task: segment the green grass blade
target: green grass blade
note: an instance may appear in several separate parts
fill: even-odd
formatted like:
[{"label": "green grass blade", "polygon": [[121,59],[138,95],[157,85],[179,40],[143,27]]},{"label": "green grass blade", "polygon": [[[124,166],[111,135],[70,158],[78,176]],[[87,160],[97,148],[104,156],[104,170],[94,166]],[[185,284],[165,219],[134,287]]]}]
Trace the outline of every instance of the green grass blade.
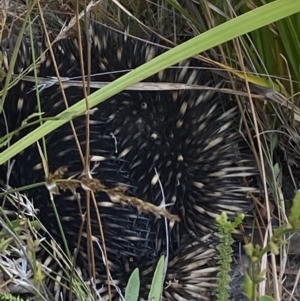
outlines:
[{"label": "green grass blade", "polygon": [[293,77],[294,78],[299,80],[300,76],[299,76],[300,54],[300,43],[299,32],[296,32],[296,29],[293,23],[291,18],[286,18],[286,19],[278,21],[277,24],[278,30],[283,43],[282,43],[284,48],[287,55],[287,60],[289,61],[290,65],[289,67]]},{"label": "green grass blade", "polygon": [[197,28],[201,28],[201,26],[196,19],[191,16],[184,8],[183,9],[179,3],[178,5],[178,2],[174,0],[166,0],[167,4],[168,3],[179,12],[188,20],[194,24]]}]

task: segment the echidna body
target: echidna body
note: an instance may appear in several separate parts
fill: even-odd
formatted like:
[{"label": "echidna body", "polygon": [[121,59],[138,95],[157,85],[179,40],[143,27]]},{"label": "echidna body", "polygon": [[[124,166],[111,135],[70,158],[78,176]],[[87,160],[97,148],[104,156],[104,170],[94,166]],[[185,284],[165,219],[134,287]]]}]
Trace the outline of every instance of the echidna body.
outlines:
[{"label": "echidna body", "polygon": [[[203,235],[216,230],[215,216],[225,210],[231,217],[240,212],[245,212],[250,208],[245,193],[249,189],[242,184],[242,178],[253,173],[252,163],[242,149],[243,141],[237,130],[238,116],[235,102],[227,95],[218,92],[217,88],[226,86],[224,80],[195,60],[189,60],[151,77],[147,82],[169,82],[205,85],[217,90],[144,91],[125,91],[100,104],[90,117],[90,155],[102,160],[89,163],[93,177],[109,188],[125,186],[127,194],[158,206],[164,202],[170,212],[179,216],[182,220],[170,229],[163,219],[158,219],[152,214],[139,213],[135,207],[114,203],[105,192],[96,192],[96,201],[101,220],[112,277],[123,292],[129,276],[135,267],[140,267],[143,287],[149,286],[154,269],[161,254],[170,253],[170,261],[165,281],[171,282],[164,290],[165,300],[196,300],[212,281],[216,268],[208,264],[217,253],[211,245],[212,241],[201,242]],[[92,81],[110,82],[161,53],[160,47],[130,38],[125,34],[117,34],[99,25],[92,25],[91,64]],[[70,124],[66,124],[46,137],[47,163],[51,174],[63,167],[67,168],[64,178],[81,178],[83,165]],[[82,216],[87,209],[84,189],[78,188],[75,193],[68,190],[55,196],[54,201],[71,253],[76,248],[82,225]],[[21,126],[22,121],[36,111],[37,103],[35,84],[21,80],[8,93],[1,122],[1,136],[5,134],[3,124],[7,125],[10,132]],[[44,181],[45,174],[39,149],[35,143],[16,157],[9,181],[11,187],[18,187]],[[61,77],[81,79],[80,59],[77,41],[66,39],[53,44],[54,52]],[[63,242],[47,189],[39,187],[27,191],[39,211],[39,217],[47,230],[63,247]],[[58,84],[40,86],[39,96],[44,117],[52,117],[65,109],[65,104]],[[97,211],[91,201],[91,215],[92,235],[99,241],[93,245],[95,249],[97,279],[100,287],[104,285],[102,295],[107,297],[104,283],[107,277],[103,260],[101,234],[99,228]],[[88,279],[87,263],[86,230],[84,225],[80,248],[77,258],[77,269]],[[73,120],[78,141],[84,154],[86,146],[86,119],[84,115]],[[31,61],[31,52],[28,45],[24,42],[15,67],[15,74],[27,69]],[[56,76],[50,54],[45,54],[39,63],[37,73],[38,77]],[[83,88],[70,86],[65,89],[68,105],[72,105],[84,97]],[[21,131],[12,141],[24,136],[33,128],[29,127]],[[87,57],[85,39],[83,39],[83,58]],[[36,45],[36,56],[46,47]],[[147,299],[146,291],[141,291],[141,298]],[[120,297],[115,291],[116,300]]]}]

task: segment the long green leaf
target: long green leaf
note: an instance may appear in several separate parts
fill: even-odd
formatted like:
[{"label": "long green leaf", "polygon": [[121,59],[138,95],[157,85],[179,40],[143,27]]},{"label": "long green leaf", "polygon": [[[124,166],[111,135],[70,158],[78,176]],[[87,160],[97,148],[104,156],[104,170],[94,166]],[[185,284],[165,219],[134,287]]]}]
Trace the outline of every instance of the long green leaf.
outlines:
[{"label": "long green leaf", "polygon": [[[300,0],[277,0],[244,14],[210,30],[178,46],[155,58],[149,62],[135,69],[89,96],[90,109],[110,97],[162,70],[171,66],[185,59],[237,37],[296,13],[300,11]],[[0,154],[0,165],[7,161],[18,153],[54,130],[65,124],[68,120],[84,113],[86,109],[86,105],[84,99],[57,116],[56,120],[47,121],[42,125]]]},{"label": "long green leaf", "polygon": [[283,45],[287,55],[287,58],[290,62],[290,67],[293,78],[298,79],[299,79],[299,75],[300,53],[300,39],[298,38],[299,32],[296,32],[296,28],[295,28],[291,18],[287,18],[278,22],[277,21],[277,25],[281,39],[282,39]]}]

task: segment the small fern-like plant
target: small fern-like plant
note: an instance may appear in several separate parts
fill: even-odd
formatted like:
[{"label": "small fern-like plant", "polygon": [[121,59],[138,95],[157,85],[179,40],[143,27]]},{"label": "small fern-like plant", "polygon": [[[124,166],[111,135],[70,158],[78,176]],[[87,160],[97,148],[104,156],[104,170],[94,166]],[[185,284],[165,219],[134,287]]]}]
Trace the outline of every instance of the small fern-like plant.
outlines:
[{"label": "small fern-like plant", "polygon": [[233,250],[231,246],[235,240],[232,238],[232,234],[234,231],[241,223],[244,218],[243,213],[237,216],[234,221],[229,221],[226,213],[224,211],[221,215],[216,218],[217,223],[218,227],[218,231],[220,235],[220,243],[217,247],[219,252],[218,259],[219,271],[217,275],[217,283],[218,283],[216,292],[217,300],[220,301],[227,301],[229,298],[229,292],[230,286],[229,286],[231,279],[230,275]]}]

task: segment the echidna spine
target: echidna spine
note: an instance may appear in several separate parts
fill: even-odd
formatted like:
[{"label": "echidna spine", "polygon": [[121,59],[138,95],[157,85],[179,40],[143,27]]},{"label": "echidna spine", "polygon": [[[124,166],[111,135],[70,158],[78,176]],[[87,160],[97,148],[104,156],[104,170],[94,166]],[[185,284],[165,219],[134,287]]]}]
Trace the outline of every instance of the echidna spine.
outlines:
[{"label": "echidna spine", "polygon": [[[91,217],[98,286],[104,285],[105,291],[106,276],[102,253],[98,247],[103,245],[97,221],[98,213],[101,218],[112,278],[117,280],[122,292],[130,274],[135,267],[152,271],[159,257],[168,248],[171,255],[166,278],[176,276],[178,281],[164,290],[165,299],[176,301],[195,299],[214,282],[216,267],[210,265],[210,258],[215,256],[214,243],[202,244],[199,240],[206,234],[216,231],[215,216],[225,210],[231,217],[240,212],[246,212],[250,206],[245,194],[252,189],[244,185],[242,179],[253,174],[252,159],[243,150],[243,139],[238,132],[239,117],[235,101],[228,95],[217,91],[227,83],[204,64],[195,60],[187,60],[148,79],[148,82],[186,83],[211,87],[215,90],[145,91],[125,91],[100,104],[90,117],[90,155],[102,158],[99,164],[91,163],[92,176],[109,189],[122,186],[126,187],[125,195],[135,197],[159,206],[164,196],[168,211],[179,216],[182,221],[170,229],[166,237],[164,219],[158,219],[152,214],[139,213],[136,207],[113,203],[108,192],[96,192],[97,208],[91,207]],[[96,82],[110,82],[163,52],[158,47],[114,32],[99,25],[92,24],[91,54],[92,80]],[[47,136],[46,141],[49,172],[53,174],[62,167],[66,168],[64,179],[74,178],[80,181],[83,168],[71,128],[68,123]],[[68,189],[55,196],[55,204],[71,252],[76,249],[82,218],[81,213],[87,210],[85,191],[76,186],[73,191]],[[22,79],[9,92],[4,108],[10,132],[19,127],[22,121],[36,110],[36,91],[33,83]],[[10,179],[10,186],[16,187],[44,181],[44,170],[36,144],[16,156]],[[81,77],[78,43],[71,39],[59,41],[53,45],[60,76],[75,79]],[[64,246],[46,186],[27,191],[39,210],[39,216],[45,227],[60,245]],[[59,85],[52,85],[38,91],[44,118],[54,117],[65,108]],[[85,225],[76,263],[84,278],[88,280],[86,239],[87,235]],[[38,64],[38,77],[55,76],[52,59],[47,53]],[[86,146],[85,132],[86,120],[83,115],[73,120],[80,146]],[[81,87],[66,87],[65,93],[70,106],[85,97]],[[15,69],[17,73],[29,66],[29,46],[24,42]],[[28,127],[20,132],[13,141],[29,133],[32,127]],[[150,274],[145,273],[141,286],[149,284],[148,278]],[[59,296],[60,286],[52,289],[54,295]],[[88,49],[83,38],[84,53]],[[145,298],[146,291],[142,291],[141,298]],[[152,263],[147,268],[143,263]],[[39,51],[46,46],[40,46]]]}]

